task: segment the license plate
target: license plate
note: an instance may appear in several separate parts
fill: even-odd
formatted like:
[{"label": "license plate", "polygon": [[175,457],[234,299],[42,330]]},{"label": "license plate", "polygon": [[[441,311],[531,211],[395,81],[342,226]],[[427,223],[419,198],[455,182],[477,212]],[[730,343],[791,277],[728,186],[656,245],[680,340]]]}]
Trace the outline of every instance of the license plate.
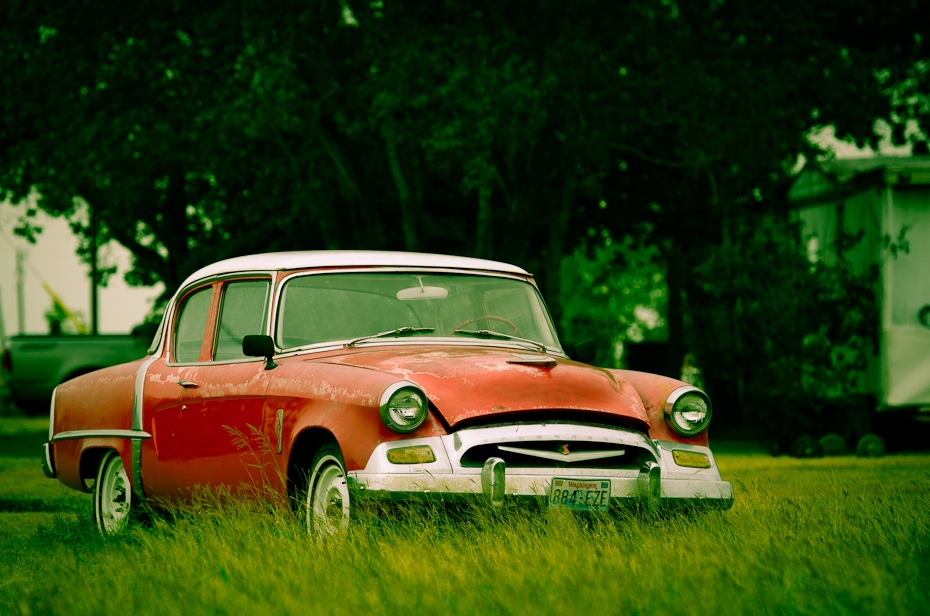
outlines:
[{"label": "license plate", "polygon": [[549,505],[551,509],[560,507],[576,510],[607,510],[609,505],[611,483],[609,479],[578,479],[554,478],[551,485]]}]

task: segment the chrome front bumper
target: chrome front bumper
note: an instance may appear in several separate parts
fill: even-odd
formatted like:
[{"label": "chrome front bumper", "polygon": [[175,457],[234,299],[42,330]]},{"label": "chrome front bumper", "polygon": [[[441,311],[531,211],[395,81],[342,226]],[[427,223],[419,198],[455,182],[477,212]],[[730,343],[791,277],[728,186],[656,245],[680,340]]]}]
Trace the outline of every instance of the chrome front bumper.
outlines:
[{"label": "chrome front bumper", "polygon": [[[725,508],[732,506],[733,492],[731,484],[722,480],[712,453],[709,448],[662,441],[651,441],[641,434],[627,430],[572,424],[539,424],[494,427],[462,430],[451,435],[383,443],[376,448],[364,469],[348,473],[350,487],[357,497],[384,500],[413,500],[431,498],[455,502],[482,496],[493,503],[514,498],[548,498],[553,478],[610,479],[611,503],[647,498],[670,503],[700,502]],[[530,443],[535,440],[557,440],[567,442],[599,442],[647,449],[655,458],[634,469],[562,468],[508,468],[502,459],[491,457],[479,468],[463,466],[461,462],[466,450],[477,445],[523,442]],[[435,453],[436,461],[424,464],[392,464],[387,458],[388,449],[428,445]],[[678,466],[673,457],[672,450],[700,453],[709,457],[710,468],[701,469]]]}]

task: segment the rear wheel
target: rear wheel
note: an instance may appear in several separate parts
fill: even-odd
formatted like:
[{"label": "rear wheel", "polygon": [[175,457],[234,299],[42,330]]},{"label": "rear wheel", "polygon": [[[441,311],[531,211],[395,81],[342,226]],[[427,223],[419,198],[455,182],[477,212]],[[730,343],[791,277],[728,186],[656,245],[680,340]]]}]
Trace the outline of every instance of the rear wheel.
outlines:
[{"label": "rear wheel", "polygon": [[126,470],[121,458],[117,452],[111,450],[104,455],[99,465],[94,488],[94,503],[93,516],[96,527],[102,534],[115,534],[124,530],[129,522],[133,513],[138,507]]},{"label": "rear wheel", "polygon": [[305,487],[300,496],[301,514],[301,521],[309,532],[321,535],[332,535],[344,531],[348,526],[351,515],[351,501],[342,454],[338,446],[333,443],[327,443],[318,450],[311,463]]},{"label": "rear wheel", "polygon": [[870,433],[861,437],[857,444],[856,452],[859,457],[881,457],[885,455],[886,451],[885,443],[881,437],[875,434]]}]

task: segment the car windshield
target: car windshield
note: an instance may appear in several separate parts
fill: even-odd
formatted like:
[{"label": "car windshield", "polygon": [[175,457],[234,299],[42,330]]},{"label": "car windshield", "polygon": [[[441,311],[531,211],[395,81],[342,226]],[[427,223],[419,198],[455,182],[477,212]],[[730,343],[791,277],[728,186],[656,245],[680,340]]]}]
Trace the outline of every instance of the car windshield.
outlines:
[{"label": "car windshield", "polygon": [[[457,341],[473,338],[538,348],[540,344],[561,352],[558,340],[540,295],[534,286],[525,281],[510,278],[478,275],[432,274],[400,272],[358,272],[360,273],[313,274],[293,278],[285,283],[280,301],[275,340],[279,347],[285,349],[330,342],[350,342],[354,345],[372,340],[403,338],[455,337]],[[496,332],[507,336],[489,336],[486,332]]]}]

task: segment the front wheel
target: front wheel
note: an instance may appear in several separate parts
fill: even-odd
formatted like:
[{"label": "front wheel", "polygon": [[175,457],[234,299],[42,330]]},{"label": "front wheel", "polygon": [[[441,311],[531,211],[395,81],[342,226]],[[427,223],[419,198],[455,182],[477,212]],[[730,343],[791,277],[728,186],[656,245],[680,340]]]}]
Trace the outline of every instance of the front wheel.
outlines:
[{"label": "front wheel", "polygon": [[125,529],[134,510],[138,508],[126,470],[121,458],[117,452],[111,450],[104,455],[99,465],[94,488],[94,501],[93,516],[95,524],[99,532],[109,535],[118,533]]},{"label": "front wheel", "polygon": [[339,447],[332,442],[322,446],[314,457],[304,491],[301,495],[302,522],[308,531],[320,535],[333,535],[347,529],[351,515],[351,502],[343,459]]}]

